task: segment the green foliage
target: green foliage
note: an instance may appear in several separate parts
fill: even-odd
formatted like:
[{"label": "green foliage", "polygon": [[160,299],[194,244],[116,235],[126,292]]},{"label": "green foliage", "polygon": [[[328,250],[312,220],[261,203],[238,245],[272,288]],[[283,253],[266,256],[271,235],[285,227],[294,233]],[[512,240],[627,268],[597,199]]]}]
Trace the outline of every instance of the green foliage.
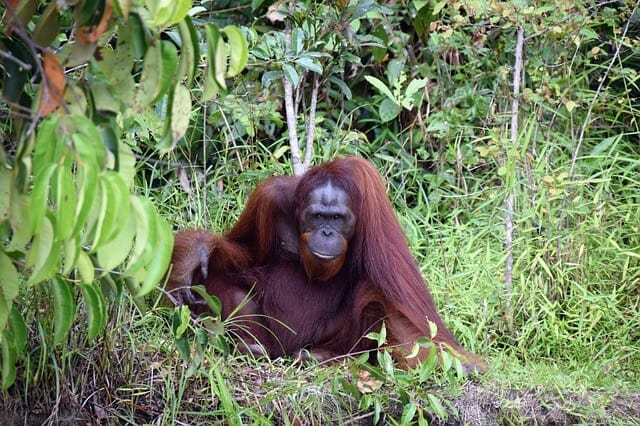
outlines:
[{"label": "green foliage", "polygon": [[[45,286],[52,305],[52,349],[64,344],[81,308],[86,320],[82,328],[90,341],[101,335],[108,320],[107,303],[121,297],[123,287],[140,302],[161,282],[168,268],[173,244],[173,230],[148,198],[135,194],[137,116],[153,117],[160,125],[148,134],[155,152],[169,152],[188,131],[193,105],[191,89],[203,83],[207,100],[226,87],[225,79],[238,75],[247,63],[247,48],[242,32],[235,26],[226,26],[215,41],[200,34],[189,15],[191,1],[150,0],[143,2],[85,0],[68,4],[23,0],[8,3],[3,15],[1,83],[4,103],[3,144],[1,155],[0,230],[2,237],[0,248],[0,329],[2,333],[2,389],[9,388],[16,378],[17,363],[24,354],[25,342],[21,316],[34,307],[20,305],[20,295]],[[202,39],[207,47],[207,69],[200,71]],[[212,24],[206,24],[206,35],[219,30]],[[216,90],[212,90],[209,82],[215,77]]]},{"label": "green foliage", "polygon": [[[377,356],[377,365],[373,366],[365,362],[365,359],[351,363],[351,376],[359,378],[355,382],[341,378],[342,389],[357,400],[359,408],[367,412],[373,412],[373,423],[378,423],[383,419],[391,424],[407,425],[412,424],[426,425],[430,419],[435,417],[445,421],[448,417],[448,412],[445,408],[441,397],[432,387],[433,380],[437,377],[444,383],[456,383],[462,377],[459,363],[448,353],[441,353],[442,370],[438,368],[436,352],[433,343],[426,341],[419,344],[425,347],[431,348],[429,358],[414,369],[408,370],[402,370],[397,368],[388,350],[380,350]],[[387,408],[396,404],[400,405],[399,418],[394,418]],[[372,335],[369,338],[376,338],[381,337]],[[384,387],[388,388],[383,392]]]}]

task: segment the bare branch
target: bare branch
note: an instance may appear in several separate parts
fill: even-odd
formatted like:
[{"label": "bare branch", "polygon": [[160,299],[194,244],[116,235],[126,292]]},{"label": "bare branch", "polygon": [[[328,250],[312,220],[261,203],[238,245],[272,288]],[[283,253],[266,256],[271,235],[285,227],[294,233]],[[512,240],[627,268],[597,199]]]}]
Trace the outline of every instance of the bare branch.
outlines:
[{"label": "bare branch", "polygon": [[[283,75],[282,79],[284,92],[284,98],[287,126],[289,133],[289,143],[291,151],[291,157],[294,175],[298,176],[304,174],[305,170],[301,158],[298,135],[297,134],[297,118],[296,109],[294,101],[294,91],[291,82]],[[285,49],[289,50],[291,47],[291,37],[292,27],[290,20],[286,20],[285,25],[286,25],[284,34],[285,42]],[[288,6],[291,15],[294,10],[295,4],[294,0],[290,0]]]},{"label": "bare branch", "polygon": [[303,166],[307,169],[310,167],[313,155],[313,144],[315,136],[316,111],[317,105],[317,100],[319,88],[319,83],[320,75],[314,72],[312,91],[310,101],[309,113],[306,124],[306,139],[305,154]]}]

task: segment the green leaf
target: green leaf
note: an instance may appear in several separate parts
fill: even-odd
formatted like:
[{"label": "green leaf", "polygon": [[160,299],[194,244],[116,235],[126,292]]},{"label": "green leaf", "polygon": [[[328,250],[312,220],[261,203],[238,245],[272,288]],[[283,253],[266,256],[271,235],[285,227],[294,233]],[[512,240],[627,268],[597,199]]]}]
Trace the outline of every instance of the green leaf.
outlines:
[{"label": "green leaf", "polygon": [[606,138],[601,141],[596,145],[594,147],[591,151],[588,156],[591,157],[596,157],[601,155],[606,152],[605,156],[606,155],[610,155],[611,153],[622,139],[623,135],[620,134]]},{"label": "green leaf", "polygon": [[411,424],[415,416],[417,411],[417,407],[415,403],[413,402],[409,402],[411,403],[408,403],[404,406],[400,422],[401,425],[406,425]]},{"label": "green leaf", "polygon": [[26,345],[27,337],[27,329],[23,318],[20,312],[16,307],[12,307],[10,314],[9,313],[8,329],[11,333],[13,338],[14,345],[17,350],[19,355],[23,351]]},{"label": "green leaf", "polygon": [[375,77],[371,76],[365,76],[365,79],[373,86],[383,95],[394,102],[397,103],[395,98],[393,94],[389,88],[379,79]]},{"label": "green leaf", "polygon": [[80,249],[79,241],[75,238],[69,238],[63,241],[63,266],[62,275],[66,276],[69,275],[75,266],[78,256]]},{"label": "green leaf", "polygon": [[6,248],[6,251],[25,251],[33,236],[32,229],[32,225],[30,217],[30,196],[18,193],[15,189],[11,191],[10,212],[9,222],[10,222],[13,234],[9,243]]},{"label": "green leaf", "polygon": [[174,10],[170,20],[168,24],[173,25],[182,21],[186,18],[190,9],[192,4],[192,0],[172,0],[175,4]]},{"label": "green leaf", "polygon": [[6,332],[3,332],[1,341],[2,345],[0,346],[2,358],[1,357],[0,373],[2,376],[1,386],[2,390],[6,390],[8,388],[14,383],[16,376],[16,364],[18,356],[17,350],[13,341],[8,337]]},{"label": "green leaf", "polygon": [[106,272],[114,270],[118,266],[122,264],[127,258],[132,248],[134,236],[136,235],[136,219],[133,214],[129,214],[124,225],[113,239],[101,246],[97,251],[97,258],[99,266]]},{"label": "green leaf", "polygon": [[32,33],[32,39],[41,46],[47,46],[51,44],[59,34],[58,15],[58,7],[57,2],[51,2],[40,16],[40,18],[35,28]]},{"label": "green leaf", "polygon": [[43,220],[40,232],[35,235],[32,245],[26,256],[26,263],[27,267],[33,267],[31,274],[27,281],[27,286],[31,286],[51,278],[55,273],[57,269],[59,260],[58,257],[60,244],[55,242],[56,238],[51,220],[46,216]]},{"label": "green leaf", "polygon": [[[91,252],[95,252],[101,246],[112,239],[120,230],[128,216],[129,208],[128,198],[130,193],[124,181],[117,172],[107,171],[100,177],[99,184],[100,196],[101,204],[96,212],[96,215],[92,232]],[[113,212],[118,212],[118,214],[113,214]]]},{"label": "green leaf", "polygon": [[117,15],[118,16],[125,19],[126,20],[129,16],[129,14],[131,6],[131,1],[133,0],[115,0],[113,4],[114,4],[114,8]]},{"label": "green leaf", "polygon": [[78,165],[76,174],[77,188],[77,197],[75,209],[75,224],[72,237],[78,237],[87,224],[87,220],[98,194],[98,170],[94,167],[86,165]]},{"label": "green leaf", "polygon": [[104,228],[105,221],[107,221],[107,226],[113,223],[113,218],[107,212],[111,195],[108,191],[105,179],[99,179],[97,182],[97,192],[96,199],[91,208],[91,210],[87,219],[87,232],[83,234],[84,244],[89,246],[90,250],[95,251],[99,247],[98,243],[102,237]]},{"label": "green leaf", "polygon": [[[2,358],[0,358],[0,373],[2,377],[1,385],[1,389],[4,390],[11,386],[14,382],[16,377],[16,364],[18,360],[22,355],[26,343],[27,335],[27,331],[26,326],[19,311],[14,307],[6,311],[9,312],[8,319],[8,327],[1,330],[0,352],[2,353]],[[3,297],[0,293],[0,299]]]},{"label": "green leaf", "polygon": [[134,13],[129,16],[128,24],[125,28],[129,29],[130,33],[132,47],[131,52],[135,59],[140,59],[145,55],[149,47],[149,40],[147,35],[148,29],[146,23],[142,19],[138,13]]},{"label": "green leaf", "polygon": [[64,240],[70,237],[74,230],[74,224],[75,216],[74,212],[76,207],[76,192],[72,173],[70,169],[64,165],[60,165],[55,170],[52,177],[52,200],[55,204],[56,208],[55,213],[55,226],[56,238],[59,240]]},{"label": "green leaf", "polygon": [[96,24],[95,20],[97,17],[102,15],[102,13],[97,13],[99,9],[100,5],[100,0],[86,0],[77,2],[74,10],[75,14],[76,22],[78,26],[88,26],[94,24]]},{"label": "green leaf", "polygon": [[211,23],[208,23],[205,28],[208,52],[208,58],[207,56],[210,77],[217,83],[219,88],[226,89],[226,83],[224,79],[227,67],[227,48],[222,39],[218,27]]},{"label": "green leaf", "polygon": [[201,103],[205,103],[209,101],[214,97],[220,92],[220,88],[215,80],[210,73],[206,73],[204,77],[205,80],[204,85],[204,89],[200,101]]},{"label": "green leaf", "polygon": [[298,55],[302,54],[304,47],[305,33],[301,28],[297,27],[292,30],[291,36],[291,47],[294,56],[298,56]]},{"label": "green leaf", "polygon": [[178,29],[181,41],[181,48],[178,71],[179,81],[183,78],[185,79],[187,85],[191,85],[197,73],[200,58],[199,39],[191,18],[188,16],[178,24]]},{"label": "green leaf", "polygon": [[153,19],[151,25],[160,27],[169,25],[173,17],[178,2],[174,0],[146,0],[146,4],[149,8],[150,15]]},{"label": "green leaf", "polygon": [[178,141],[184,136],[189,126],[191,114],[191,98],[189,90],[179,82],[171,93],[168,99],[168,111],[165,120],[164,133],[160,142],[155,146],[161,153],[165,153],[173,149]]},{"label": "green leaf", "polygon": [[33,162],[33,173],[36,178],[42,174],[46,168],[50,167],[52,163],[56,163],[61,159],[56,156],[56,145],[60,143],[60,139],[58,135],[59,121],[56,114],[51,115],[40,124],[36,133],[36,137],[34,149]]},{"label": "green leaf", "polygon": [[[0,271],[3,271],[0,275],[0,293],[4,296],[6,301],[10,303],[17,297],[19,290],[19,275],[10,257],[3,252],[0,252]],[[4,322],[0,320],[0,330],[4,330]]]},{"label": "green leaf", "polygon": [[175,339],[176,348],[183,360],[187,362],[190,361],[191,357],[190,343],[187,335],[185,334],[178,338]]},{"label": "green leaf", "polygon": [[57,167],[56,163],[51,163],[39,174],[34,176],[34,184],[31,197],[30,210],[30,218],[32,225],[32,231],[35,235],[39,233],[44,221],[48,205],[48,201],[50,182],[51,178]]},{"label": "green leaf", "polygon": [[157,46],[149,46],[144,59],[144,66],[138,87],[134,99],[134,106],[137,111],[141,112],[156,99],[159,97],[162,87],[162,78],[163,72],[162,68],[163,62],[161,47]]},{"label": "green leaf", "polygon": [[436,15],[433,10],[432,5],[431,7],[432,2],[427,1],[423,2],[413,2],[415,8],[417,12],[413,20],[413,25],[415,29],[417,34],[424,39],[425,39],[429,36],[431,23],[436,19]]},{"label": "green leaf", "polygon": [[4,165],[0,165],[0,223],[9,218],[10,215],[11,199],[10,189],[13,185],[12,175],[8,168],[4,167]]},{"label": "green leaf", "polygon": [[162,40],[161,43],[162,69],[161,78],[161,87],[160,91],[152,102],[155,103],[172,88],[175,83],[176,76],[178,68],[178,55],[176,46],[171,42],[166,40]]},{"label": "green leaf", "polygon": [[405,91],[405,96],[409,97],[413,97],[414,95],[420,91],[423,91],[428,81],[429,80],[425,78],[423,79],[415,79],[410,82],[407,87]]},{"label": "green leaf", "polygon": [[136,196],[130,196],[131,213],[136,217],[136,232],[135,241],[129,261],[124,274],[132,275],[149,262],[154,252],[156,243],[157,227],[157,221],[155,218],[155,211],[153,206],[149,200],[145,198]]},{"label": "green leaf", "polygon": [[119,158],[120,158],[118,175],[121,177],[129,191],[133,188],[137,172],[136,167],[136,159],[133,153],[132,147],[130,145],[123,143],[119,143]]},{"label": "green leaf", "polygon": [[177,84],[175,88],[171,109],[171,136],[174,144],[185,135],[189,127],[192,110],[191,96],[189,91],[183,84]]},{"label": "green leaf", "polygon": [[119,172],[120,168],[120,152],[119,148],[120,144],[118,136],[114,127],[108,123],[104,123],[106,124],[100,126],[99,131],[100,129],[101,139],[104,147],[111,155],[113,165],[109,164],[109,169],[115,172]]},{"label": "green leaf", "polygon": [[75,314],[75,298],[71,283],[68,281],[56,276],[50,282],[53,299],[54,321],[54,346],[63,342],[72,325]]},{"label": "green leaf", "polygon": [[98,284],[96,283],[91,283],[80,286],[87,315],[88,339],[92,340],[102,332],[106,323],[106,306],[104,296]]},{"label": "green leaf", "polygon": [[344,81],[339,78],[335,76],[330,76],[329,78],[330,82],[336,85],[341,91],[344,96],[349,100],[352,98],[352,93],[349,87]]},{"label": "green leaf", "polygon": [[182,337],[187,330],[190,322],[191,313],[189,307],[186,305],[182,305],[174,308],[172,324],[172,331],[175,338],[178,339]]},{"label": "green leaf", "polygon": [[206,303],[211,312],[215,317],[219,318],[221,316],[222,308],[221,300],[217,297],[209,294],[205,287],[202,285],[195,285],[190,287],[191,290],[201,296]]},{"label": "green leaf", "polygon": [[26,26],[33,16],[41,2],[40,0],[25,0],[17,2],[15,11],[18,18],[22,25]]},{"label": "green leaf", "polygon": [[379,104],[379,110],[380,120],[383,122],[388,122],[397,118],[400,112],[400,106],[390,99],[386,98]]},{"label": "green leaf", "polygon": [[89,284],[93,282],[95,278],[95,269],[92,261],[89,255],[84,251],[80,249],[76,262],[76,266],[78,270],[82,283]]},{"label": "green leaf", "polygon": [[112,216],[114,216],[114,223],[112,229],[107,234],[101,244],[109,241],[114,238],[124,225],[129,215],[130,209],[129,197],[130,197],[129,189],[123,178],[119,173],[112,171],[108,171],[103,174],[102,178],[107,184],[107,188],[113,196],[113,201],[108,208],[110,212],[118,212]]},{"label": "green leaf", "polygon": [[247,42],[242,32],[238,27],[230,25],[225,27],[222,32],[226,34],[228,40],[230,55],[228,68],[226,76],[230,78],[240,74],[247,64],[248,60],[248,49]]},{"label": "green leaf", "polygon": [[157,222],[157,238],[155,251],[150,263],[147,267],[147,273],[144,281],[139,291],[134,297],[141,297],[147,294],[155,288],[165,275],[169,267],[170,262],[173,249],[173,232],[170,225],[154,211],[155,218]]},{"label": "green leaf", "polygon": [[441,419],[445,419],[449,416],[446,410],[443,406],[439,398],[429,392],[427,395],[429,402],[430,407],[432,412]]},{"label": "green leaf", "polygon": [[295,69],[294,67],[289,64],[283,62],[282,66],[282,70],[285,76],[290,83],[295,88],[298,86],[299,82],[299,77],[298,73]]},{"label": "green leaf", "polygon": [[71,140],[73,143],[73,148],[80,158],[76,161],[81,165],[93,166],[100,170],[105,169],[106,151],[103,144],[101,132],[91,120],[86,117],[79,115],[73,115],[68,117],[70,124]]},{"label": "green leaf", "polygon": [[321,74],[323,69],[319,61],[313,59],[313,58],[305,56],[296,59],[295,62],[304,68],[305,68],[316,73]]}]

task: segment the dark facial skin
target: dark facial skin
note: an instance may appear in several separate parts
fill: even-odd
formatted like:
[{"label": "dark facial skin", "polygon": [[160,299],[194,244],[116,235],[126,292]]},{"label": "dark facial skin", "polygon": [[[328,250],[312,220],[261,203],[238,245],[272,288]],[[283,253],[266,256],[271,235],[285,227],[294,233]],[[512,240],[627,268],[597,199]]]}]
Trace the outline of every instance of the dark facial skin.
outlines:
[{"label": "dark facial skin", "polygon": [[345,254],[347,247],[347,242],[353,235],[356,219],[351,209],[351,199],[346,192],[329,181],[322,186],[315,189],[309,193],[305,208],[301,211],[300,222],[300,235],[307,235],[307,245],[310,252],[318,261],[325,262],[333,261]]}]

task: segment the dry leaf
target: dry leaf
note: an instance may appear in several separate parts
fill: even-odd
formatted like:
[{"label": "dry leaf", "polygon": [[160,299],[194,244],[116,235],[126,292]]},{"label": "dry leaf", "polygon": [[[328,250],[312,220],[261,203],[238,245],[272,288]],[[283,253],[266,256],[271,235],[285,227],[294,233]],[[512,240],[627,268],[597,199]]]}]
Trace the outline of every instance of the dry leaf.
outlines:
[{"label": "dry leaf", "polygon": [[96,25],[87,26],[79,28],[76,33],[76,39],[82,44],[91,44],[96,43],[105,31],[112,13],[112,6],[113,0],[105,0],[104,10],[99,23]]},{"label": "dry leaf", "polygon": [[379,389],[382,386],[383,382],[372,377],[370,373],[366,370],[362,370],[358,372],[358,379],[356,385],[359,391],[364,394],[368,393],[372,393]]},{"label": "dry leaf", "polygon": [[270,22],[275,23],[280,22],[284,22],[285,16],[279,11],[283,6],[282,2],[278,1],[268,7],[267,12],[265,16]]},{"label": "dry leaf", "polygon": [[56,110],[61,105],[65,88],[65,76],[64,71],[58,60],[57,56],[53,53],[47,51],[42,54],[43,68],[44,75],[42,77],[41,92],[38,109],[38,115],[45,116]]}]

